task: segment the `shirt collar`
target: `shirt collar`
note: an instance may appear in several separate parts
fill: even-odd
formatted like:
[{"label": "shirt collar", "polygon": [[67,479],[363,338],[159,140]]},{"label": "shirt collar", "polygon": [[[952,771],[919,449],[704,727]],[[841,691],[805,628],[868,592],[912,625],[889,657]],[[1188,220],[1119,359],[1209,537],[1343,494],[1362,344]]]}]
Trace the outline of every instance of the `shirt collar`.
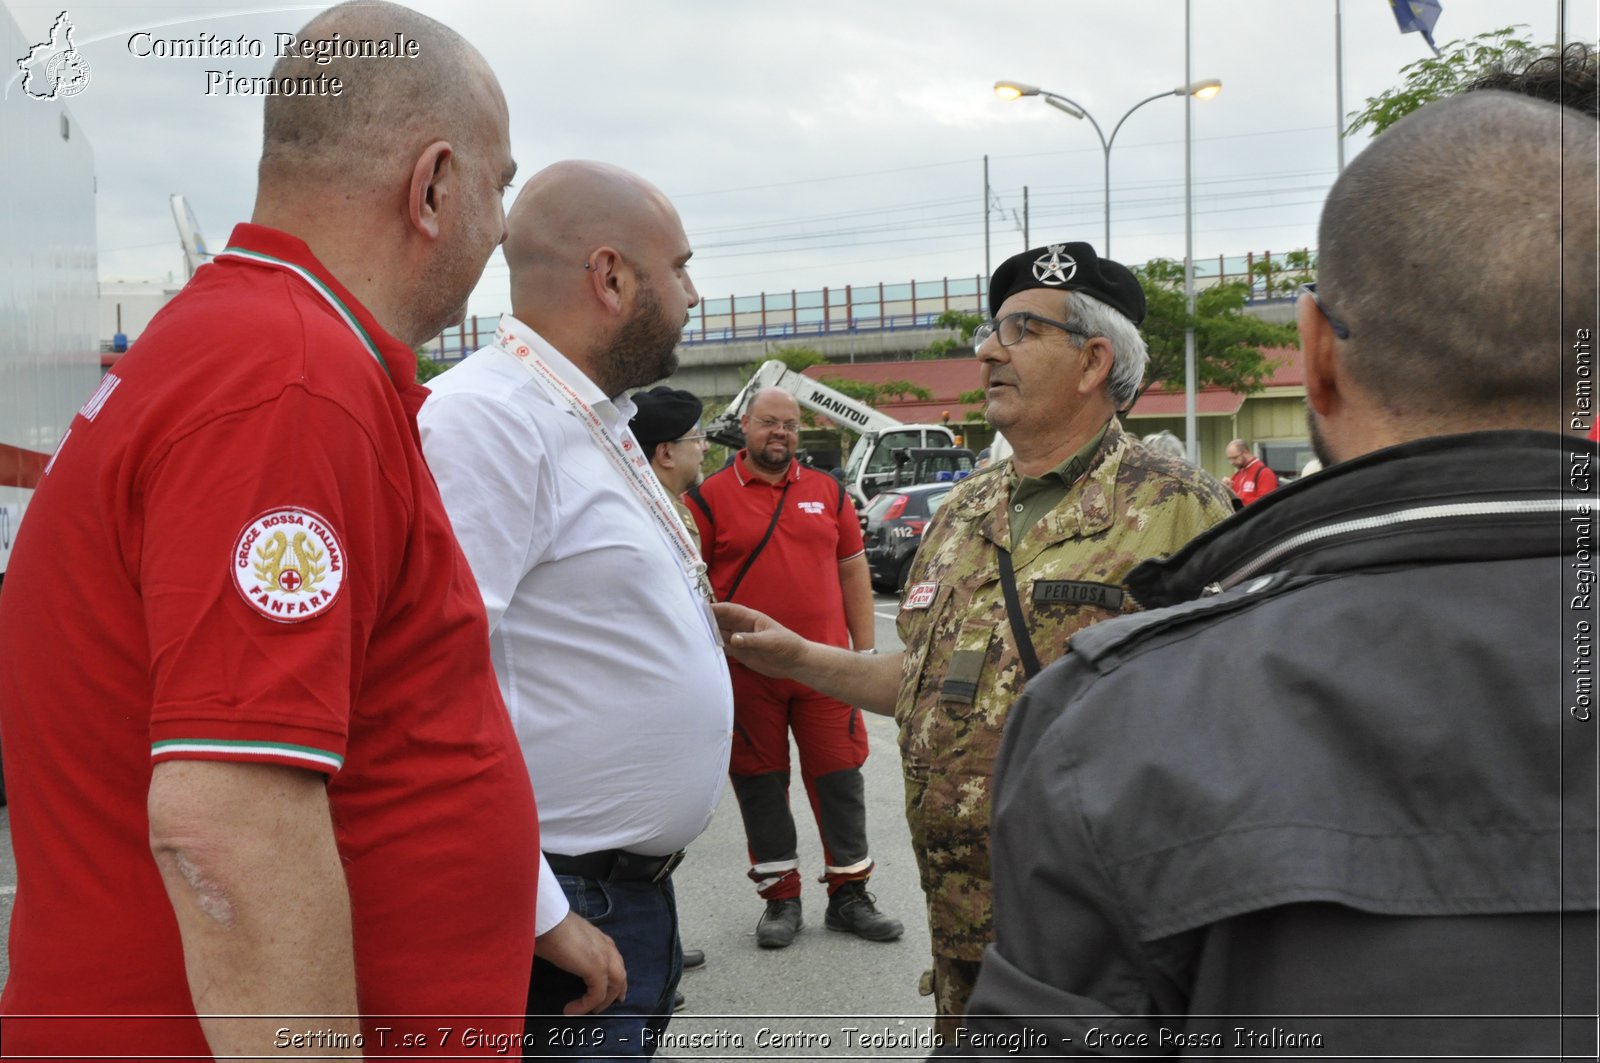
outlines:
[{"label": "shirt collar", "polygon": [[[416,385],[416,354],[410,347],[391,335],[315,256],[303,240],[287,232],[251,223],[240,223],[232,230],[225,250],[235,250],[276,260],[306,271],[322,283],[359,327],[359,331],[375,348],[388,375],[403,397],[415,397],[417,407],[428,392]],[[413,389],[420,391],[420,396],[409,396]],[[231,264],[242,264],[236,259],[230,259]],[[270,268],[269,264],[261,263],[262,268]]]},{"label": "shirt collar", "polygon": [[1016,489],[1029,481],[1056,481],[1062,487],[1069,488],[1087,472],[1109,429],[1110,421],[1098,433],[1076,452],[1056,467],[1041,474],[1037,477],[1017,476],[1013,465],[1011,474],[1015,481],[1012,485],[1014,495]]},{"label": "shirt collar", "polygon": [[799,480],[799,464],[797,460],[792,458],[787,472],[776,484],[772,484],[751,470],[746,460],[748,448],[740,450],[735,456],[734,463],[735,474],[741,486],[748,486],[752,481],[770,486],[780,486],[784,481],[795,482]]},{"label": "shirt collar", "polygon": [[530,326],[508,313],[502,315],[501,324],[510,333],[530,346],[558,377],[574,391],[601,419],[614,436],[620,436],[638,409],[630,396],[624,394],[615,398],[607,397],[593,380]]}]

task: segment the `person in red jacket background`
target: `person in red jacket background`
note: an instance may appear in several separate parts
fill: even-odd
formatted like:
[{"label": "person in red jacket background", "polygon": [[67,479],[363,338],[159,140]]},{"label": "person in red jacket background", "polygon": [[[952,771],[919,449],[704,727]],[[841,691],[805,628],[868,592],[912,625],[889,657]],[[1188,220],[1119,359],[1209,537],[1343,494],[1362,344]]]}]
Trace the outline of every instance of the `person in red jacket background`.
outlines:
[{"label": "person in red jacket background", "polygon": [[1229,485],[1235,496],[1245,505],[1249,505],[1277,488],[1279,484],[1277,475],[1259,459],[1255,457],[1243,440],[1235,439],[1228,444],[1226,456],[1236,470]]}]

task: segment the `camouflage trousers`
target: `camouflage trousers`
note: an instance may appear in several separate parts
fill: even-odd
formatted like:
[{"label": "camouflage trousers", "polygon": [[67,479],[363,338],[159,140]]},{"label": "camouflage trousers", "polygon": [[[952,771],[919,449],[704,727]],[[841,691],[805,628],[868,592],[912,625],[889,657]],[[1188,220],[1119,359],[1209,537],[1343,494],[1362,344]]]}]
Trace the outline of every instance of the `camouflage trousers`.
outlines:
[{"label": "camouflage trousers", "polygon": [[972,994],[982,963],[934,955],[932,968],[924,973],[919,983],[919,994],[933,996],[936,1008],[935,1031],[942,1039],[944,1045],[951,1046],[957,1043],[957,1028],[961,1026],[967,1004]]}]

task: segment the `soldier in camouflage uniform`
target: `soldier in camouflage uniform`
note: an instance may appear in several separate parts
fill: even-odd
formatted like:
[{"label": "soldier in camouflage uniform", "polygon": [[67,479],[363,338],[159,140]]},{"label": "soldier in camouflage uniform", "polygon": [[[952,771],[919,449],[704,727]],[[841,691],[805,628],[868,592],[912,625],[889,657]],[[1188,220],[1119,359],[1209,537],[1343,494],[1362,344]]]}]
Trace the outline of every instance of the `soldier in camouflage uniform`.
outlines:
[{"label": "soldier in camouflage uniform", "polygon": [[1014,540],[1008,504],[1019,480],[1008,463],[977,475],[953,492],[924,537],[897,623],[905,647],[900,698],[897,704],[908,819],[927,900],[934,951],[933,986],[940,1016],[960,1017],[975,980],[984,946],[992,940],[988,840],[991,776],[1006,716],[1027,679],[1001,589],[996,546],[1010,549],[1024,622],[1041,666],[1061,656],[1072,633],[1137,606],[1119,583],[1140,560],[1168,554],[1232,512],[1220,485],[1184,462],[1152,451],[1112,420],[1078,481],[1061,502]]},{"label": "soldier in camouflage uniform", "polygon": [[[934,963],[923,988],[935,994],[939,1032],[951,1044],[992,931],[988,845],[991,777],[1007,712],[1033,670],[1061,656],[1072,633],[1137,606],[1119,584],[1143,559],[1168,554],[1232,512],[1227,490],[1212,477],[1181,460],[1158,454],[1121,428],[1114,415],[1137,395],[1147,355],[1136,325],[1144,316],[1144,294],[1131,272],[1080,242],[1029,250],[1002,263],[990,283],[991,320],[974,333],[991,423],[1006,433],[1014,455],[957,486],[926,532],[902,604],[897,627],[906,649],[899,659],[863,658],[803,641],[761,616],[731,605],[716,607],[734,657],[763,672],[783,674],[873,711],[893,711],[899,725],[910,828],[928,904]],[[1012,568],[1018,616],[1011,617],[1001,575],[1004,564]]]}]

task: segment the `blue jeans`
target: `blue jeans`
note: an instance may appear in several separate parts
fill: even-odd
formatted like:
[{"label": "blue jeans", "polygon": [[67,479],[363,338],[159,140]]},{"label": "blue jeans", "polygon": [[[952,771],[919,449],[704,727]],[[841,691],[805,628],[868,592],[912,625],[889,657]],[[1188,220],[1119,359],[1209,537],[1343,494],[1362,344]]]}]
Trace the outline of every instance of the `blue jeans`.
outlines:
[{"label": "blue jeans", "polygon": [[625,963],[628,988],[626,996],[598,1015],[564,1016],[561,1009],[586,991],[581,979],[536,956],[533,965],[525,1029],[526,1059],[560,1057],[599,1060],[642,1058],[654,1055],[657,1040],[669,1023],[682,965],[674,892],[670,879],[658,885],[641,882],[608,882],[569,876],[557,876],[574,914],[584,918],[613,939]]}]

